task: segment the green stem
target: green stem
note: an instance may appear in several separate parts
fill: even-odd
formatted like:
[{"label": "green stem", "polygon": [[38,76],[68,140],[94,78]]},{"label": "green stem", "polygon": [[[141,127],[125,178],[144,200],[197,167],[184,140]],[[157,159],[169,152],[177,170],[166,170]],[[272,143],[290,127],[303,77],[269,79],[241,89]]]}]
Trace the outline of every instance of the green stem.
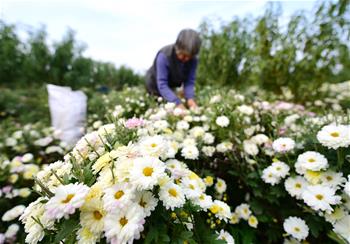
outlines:
[{"label": "green stem", "polygon": [[286,154],[287,164],[291,166],[290,160],[288,156],[288,153],[286,151],[285,156]]},{"label": "green stem", "polygon": [[198,233],[197,233],[195,224],[194,219],[192,214],[191,212],[190,216],[193,227],[193,231],[195,235],[198,242],[199,243],[201,243],[200,240]]},{"label": "green stem", "polygon": [[341,170],[342,167],[344,162],[344,157],[342,148],[338,148],[337,151],[338,166],[338,170]]}]

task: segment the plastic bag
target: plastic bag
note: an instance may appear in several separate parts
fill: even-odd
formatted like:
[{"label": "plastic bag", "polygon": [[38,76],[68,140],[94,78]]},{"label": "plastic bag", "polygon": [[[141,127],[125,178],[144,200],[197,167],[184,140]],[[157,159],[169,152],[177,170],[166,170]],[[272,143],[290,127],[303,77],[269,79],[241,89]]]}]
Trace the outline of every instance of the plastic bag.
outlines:
[{"label": "plastic bag", "polygon": [[55,130],[59,130],[59,137],[63,142],[67,143],[71,147],[83,136],[86,118],[87,106],[87,96],[81,91],[74,91],[69,87],[65,87],[48,84],[47,86],[49,103],[51,118],[51,123]]}]

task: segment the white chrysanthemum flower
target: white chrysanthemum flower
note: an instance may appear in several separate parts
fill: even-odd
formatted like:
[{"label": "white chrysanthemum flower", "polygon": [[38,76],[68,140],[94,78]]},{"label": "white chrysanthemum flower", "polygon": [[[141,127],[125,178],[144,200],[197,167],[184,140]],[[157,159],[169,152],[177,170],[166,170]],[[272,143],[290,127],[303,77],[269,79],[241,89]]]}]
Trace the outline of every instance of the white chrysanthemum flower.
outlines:
[{"label": "white chrysanthemum flower", "polygon": [[333,231],[341,236],[346,239],[347,242],[350,242],[350,215],[346,215],[345,217],[338,221],[333,225]]},{"label": "white chrysanthemum flower", "polygon": [[153,126],[157,131],[161,131],[164,130],[169,127],[169,123],[165,120],[157,120],[159,121],[155,121],[153,124]]},{"label": "white chrysanthemum flower", "polygon": [[217,183],[215,185],[215,190],[220,194],[224,193],[226,191],[227,187],[226,183],[223,179],[219,178],[217,178]]},{"label": "white chrysanthemum flower", "polygon": [[100,235],[98,235],[92,232],[89,228],[85,227],[83,227],[79,229],[77,233],[77,244],[96,244],[99,239],[100,239]]},{"label": "white chrysanthemum flower", "polygon": [[252,115],[254,112],[254,111],[253,107],[245,105],[240,105],[242,106],[238,106],[237,109],[240,113],[248,115]]},{"label": "white chrysanthemum flower", "polygon": [[326,213],[324,217],[325,217],[326,221],[330,222],[333,225],[338,221],[340,220],[348,214],[348,211],[343,207],[336,207],[332,213]]},{"label": "white chrysanthemum flower", "polygon": [[151,157],[147,156],[148,157],[144,157],[136,158],[134,161],[133,167],[130,172],[130,182],[139,190],[145,190],[152,189],[157,183],[159,178],[164,176],[165,174],[165,164],[155,157]]},{"label": "white chrysanthemum flower", "polygon": [[146,155],[155,156],[153,157],[158,157],[164,152],[166,143],[165,142],[163,137],[158,135],[154,136],[152,136],[141,138],[139,144],[140,148],[140,152],[141,152]]},{"label": "white chrysanthemum flower", "polygon": [[258,224],[258,221],[256,217],[252,215],[250,215],[248,219],[248,222],[249,226],[254,227],[252,228],[257,228]]},{"label": "white chrysanthemum flower", "polygon": [[176,116],[181,116],[187,113],[187,111],[177,107],[173,110],[173,114]]},{"label": "white chrysanthemum flower", "polygon": [[271,167],[271,172],[272,170],[273,174],[277,176],[277,177],[284,178],[289,174],[290,167],[286,164],[284,162],[276,161],[278,162],[273,162],[271,166],[268,167]]},{"label": "white chrysanthemum flower", "polygon": [[23,188],[19,189],[19,196],[23,198],[27,198],[31,193],[31,192],[30,188],[24,187],[26,188]]},{"label": "white chrysanthemum flower", "polygon": [[177,185],[171,182],[170,182],[160,187],[159,195],[159,199],[163,202],[163,204],[167,210],[168,209],[174,210],[174,208],[182,207],[183,206],[185,202],[185,198],[183,190]]},{"label": "white chrysanthemum flower", "polygon": [[135,202],[139,204],[139,206],[143,208],[143,211],[146,217],[150,216],[152,211],[155,209],[158,203],[158,199],[153,196],[152,192],[147,191],[143,191],[141,192],[136,192],[135,198]]},{"label": "white chrysanthemum flower", "polygon": [[281,177],[277,176],[271,166],[269,166],[263,170],[262,175],[261,177],[264,182],[269,184],[274,185],[279,183],[281,179]]},{"label": "white chrysanthemum flower", "polygon": [[22,161],[25,163],[27,163],[33,160],[34,157],[33,154],[29,153],[27,153],[22,156]]},{"label": "white chrysanthemum flower", "polygon": [[167,150],[165,152],[162,156],[162,159],[171,158],[175,158],[175,156],[177,153],[179,149],[180,145],[179,143],[173,140],[168,140],[167,143],[167,147],[166,145]]},{"label": "white chrysanthemum flower", "polygon": [[[27,234],[25,239],[26,243],[31,243],[35,244],[39,242],[44,238],[45,234],[44,230],[42,226],[43,225],[46,229],[50,230],[53,228],[54,224],[54,220],[52,220],[48,219],[46,215],[44,215],[45,211],[45,204],[41,202],[48,199],[42,198],[44,197],[39,197],[37,200],[29,204],[29,205],[21,216],[20,219],[24,225],[24,229]],[[34,219],[34,218],[38,220],[39,220],[42,225],[38,224]]]},{"label": "white chrysanthemum flower", "polygon": [[11,224],[6,231],[4,235],[5,235],[6,238],[11,239],[15,239],[18,231],[19,231],[20,228],[18,224]]},{"label": "white chrysanthemum flower", "polygon": [[[106,137],[110,137],[116,135],[116,127],[115,123],[109,123],[111,124],[106,124],[101,126],[97,131],[100,136],[101,136],[104,141],[108,141]],[[123,121],[120,121],[119,125],[125,125]]]},{"label": "white chrysanthemum flower", "polygon": [[181,155],[186,159],[190,159],[194,160],[198,158],[199,154],[199,152],[198,148],[194,145],[188,145],[190,146],[185,146],[181,151]]},{"label": "white chrysanthemum flower", "polygon": [[85,201],[85,197],[89,191],[89,187],[83,184],[79,184],[74,184],[62,185],[56,188],[55,194],[45,205],[46,212],[45,213],[49,219],[60,219],[63,217],[68,218],[69,215],[74,213],[76,209],[81,207]]},{"label": "white chrysanthemum flower", "polygon": [[191,146],[196,146],[197,144],[196,140],[194,138],[190,137],[186,137],[183,141],[182,143],[182,147]]},{"label": "white chrysanthemum flower", "polygon": [[290,235],[296,239],[300,241],[306,239],[309,233],[309,229],[305,222],[305,221],[300,218],[296,217],[290,217],[286,219],[285,220],[283,224],[284,230]]},{"label": "white chrysanthemum flower", "polygon": [[226,203],[219,200],[214,200],[213,204],[211,205],[209,209],[215,216],[221,220],[223,220],[227,222],[231,217],[232,214],[230,208]]},{"label": "white chrysanthemum flower", "polygon": [[176,104],[174,103],[169,102],[165,104],[164,107],[167,111],[171,112],[176,106]]},{"label": "white chrysanthemum flower", "polygon": [[196,180],[198,186],[201,190],[203,193],[206,189],[206,185],[203,179],[198,176],[197,174],[190,170],[188,170],[188,173],[186,177],[187,177],[191,180]]},{"label": "white chrysanthemum flower", "polygon": [[213,203],[212,198],[211,196],[207,195],[204,193],[203,193],[197,198],[192,200],[194,204],[195,204],[199,206],[205,211],[211,207]]},{"label": "white chrysanthemum flower", "polygon": [[287,191],[291,196],[295,197],[300,200],[301,198],[302,200],[302,194],[305,189],[308,185],[307,181],[302,177],[301,176],[298,176],[294,177],[290,177],[286,180],[284,184]]},{"label": "white chrysanthemum flower", "polygon": [[103,122],[99,120],[97,121],[95,121],[92,126],[94,129],[97,129],[103,125]]},{"label": "white chrysanthemum flower", "polygon": [[5,145],[9,147],[13,147],[16,146],[17,142],[18,141],[14,138],[8,137],[10,138],[6,138],[5,143]]},{"label": "white chrysanthemum flower", "polygon": [[27,164],[25,165],[24,166],[23,178],[25,178],[23,179],[30,180],[34,178],[32,177],[38,173],[40,169],[39,166],[38,166],[34,164]]},{"label": "white chrysanthemum flower", "polygon": [[94,198],[84,203],[85,204],[81,207],[80,218],[80,223],[82,227],[86,227],[87,228],[96,235],[100,235],[103,231],[104,227],[104,218],[106,214],[106,212],[103,207],[103,203],[102,200]]},{"label": "white chrysanthemum flower", "polygon": [[302,197],[305,203],[309,206],[315,210],[320,210],[329,212],[333,211],[332,205],[338,204],[340,202],[341,198],[340,196],[335,195],[335,189],[326,186],[316,185],[311,185],[306,187],[305,191],[303,192]]},{"label": "white chrysanthemum flower", "polygon": [[177,130],[188,130],[190,126],[188,122],[186,121],[180,120],[182,121],[177,122],[176,127]]},{"label": "white chrysanthemum flower", "polygon": [[250,206],[248,204],[244,203],[241,204],[235,208],[235,213],[239,216],[237,217],[241,218],[245,220],[248,220],[250,215],[251,215],[251,213]]},{"label": "white chrysanthemum flower", "polygon": [[41,146],[41,147],[45,147],[49,145],[53,140],[54,139],[50,136],[46,136],[48,137],[45,137],[38,139],[34,141],[34,145]]},{"label": "white chrysanthemum flower", "polygon": [[216,150],[219,152],[224,153],[232,149],[233,145],[231,142],[225,141],[227,142],[223,142],[219,144],[216,146]]},{"label": "white chrysanthemum flower", "polygon": [[322,172],[320,171],[313,171],[307,170],[307,171],[302,174],[304,174],[304,178],[310,183],[313,185],[320,184],[321,180],[321,178]]},{"label": "white chrysanthemum flower", "polygon": [[[57,178],[52,172],[53,171],[55,172],[57,176],[62,177],[65,175],[69,175],[71,173],[72,165],[73,164],[65,162],[59,161],[55,161],[57,162],[47,165],[49,166],[44,166],[44,170],[42,170],[37,174],[37,178],[49,188],[49,190],[54,191],[57,187],[61,185],[60,181]],[[40,187],[37,184],[35,187],[37,191],[42,191]]]},{"label": "white chrysanthemum flower", "polygon": [[240,219],[239,215],[235,212],[233,213],[232,214],[230,219],[230,223],[232,224],[236,224],[239,223]]},{"label": "white chrysanthemum flower", "polygon": [[225,116],[220,116],[216,118],[216,121],[215,121],[218,126],[222,127],[226,127],[228,126],[230,122],[228,118]]},{"label": "white chrysanthemum flower", "polygon": [[193,117],[191,115],[187,115],[183,117],[183,120],[188,122],[192,122],[193,121]]},{"label": "white chrysanthemum flower", "polygon": [[116,212],[111,212],[106,215],[105,220],[105,235],[108,241],[112,243],[133,243],[133,241],[140,238],[140,233],[144,230],[143,224],[145,223],[144,216],[142,209],[139,205],[135,204],[130,204],[126,210],[118,213]]},{"label": "white chrysanthemum flower", "polygon": [[216,148],[211,146],[204,146],[203,148],[202,146],[202,151],[206,156],[211,157],[212,157],[215,152]]},{"label": "white chrysanthemum flower", "polygon": [[125,110],[121,105],[116,105],[113,112],[112,113],[113,116],[117,118],[123,114]]},{"label": "white chrysanthemum flower", "polygon": [[235,243],[234,239],[230,233],[222,229],[219,233],[216,233],[219,235],[217,239],[218,240],[222,240],[226,242],[228,244],[233,244]]},{"label": "white chrysanthemum flower", "polygon": [[280,137],[282,138],[279,138],[274,141],[273,142],[272,146],[275,152],[283,153],[291,150],[294,149],[295,145],[295,141],[293,139],[284,137]]},{"label": "white chrysanthemum flower", "polygon": [[92,166],[93,173],[96,174],[103,169],[107,167],[110,167],[112,159],[111,155],[108,152],[101,156],[100,156]]},{"label": "white chrysanthemum flower", "polygon": [[222,98],[221,95],[215,95],[212,97],[211,98],[209,102],[211,104],[220,102]]},{"label": "white chrysanthemum flower", "polygon": [[249,127],[245,129],[244,128],[244,133],[247,137],[251,137],[255,132],[257,128],[255,127],[257,126],[252,126],[250,127]]},{"label": "white chrysanthemum flower", "polygon": [[205,133],[203,137],[203,141],[204,143],[209,145],[210,144],[214,143],[215,138],[214,137],[212,134],[207,132],[208,133]]},{"label": "white chrysanthemum flower", "polygon": [[63,151],[62,147],[58,146],[50,146],[46,148],[45,151],[46,154],[57,153],[63,155],[64,153],[64,149]]},{"label": "white chrysanthemum flower", "polygon": [[350,145],[350,126],[329,124],[331,125],[324,126],[317,134],[317,138],[318,140],[323,146],[334,149],[338,149],[340,147],[346,147]]},{"label": "white chrysanthemum flower", "polygon": [[328,160],[321,154],[317,152],[313,151],[309,151],[299,155],[297,161],[296,165],[297,163],[298,168],[301,168],[301,171],[311,170],[313,171],[317,171],[322,170],[328,168]]},{"label": "white chrysanthemum flower", "polygon": [[80,158],[85,159],[92,156],[97,156],[95,152],[92,151],[94,150],[98,151],[96,150],[100,147],[103,148],[103,143],[97,131],[92,132],[87,134],[78,141],[72,152],[75,158],[80,160]]},{"label": "white chrysanthemum flower", "polygon": [[166,168],[171,172],[171,176],[176,179],[186,176],[188,172],[188,168],[186,164],[175,159],[171,159],[166,161]]},{"label": "white chrysanthemum flower", "polygon": [[203,137],[205,134],[206,133],[203,127],[197,126],[194,127],[189,131],[190,135],[194,138],[203,138]]},{"label": "white chrysanthemum flower", "polygon": [[127,146],[119,146],[115,149],[109,152],[111,158],[115,159],[124,158],[133,158],[139,155],[139,148],[134,144],[130,142],[129,143]]},{"label": "white chrysanthemum flower", "polygon": [[134,189],[131,184],[122,182],[124,183],[118,183],[113,186],[109,188],[105,189],[105,193],[103,197],[104,207],[107,211],[113,211],[115,212],[120,211],[124,211],[124,207],[125,209],[132,201],[134,197]]},{"label": "white chrysanthemum flower", "polygon": [[254,136],[250,139],[253,143],[254,143],[258,145],[262,145],[268,142],[269,142],[269,138],[264,134],[258,134]]},{"label": "white chrysanthemum flower", "polygon": [[339,173],[332,171],[328,170],[330,171],[322,172],[321,175],[321,184],[325,186],[328,186],[332,188],[338,189],[342,186],[343,186],[346,181],[346,178],[343,177],[343,173]]},{"label": "white chrysanthemum flower", "polygon": [[187,177],[183,177],[181,182],[181,186],[187,199],[191,199],[191,200],[199,197],[202,193],[203,192],[201,186],[200,187],[200,182],[196,179],[191,179]]},{"label": "white chrysanthemum flower", "polygon": [[23,205],[18,205],[9,210],[4,213],[2,217],[2,221],[8,222],[6,221],[11,221],[19,217],[24,211],[26,207]]},{"label": "white chrysanthemum flower", "polygon": [[287,116],[284,120],[284,124],[288,126],[294,124],[296,120],[297,120],[301,117],[300,116],[299,114],[294,114]]},{"label": "white chrysanthemum flower", "polygon": [[259,153],[259,149],[255,143],[250,140],[244,140],[243,142],[243,146],[244,152],[248,154],[249,155],[255,156]]}]

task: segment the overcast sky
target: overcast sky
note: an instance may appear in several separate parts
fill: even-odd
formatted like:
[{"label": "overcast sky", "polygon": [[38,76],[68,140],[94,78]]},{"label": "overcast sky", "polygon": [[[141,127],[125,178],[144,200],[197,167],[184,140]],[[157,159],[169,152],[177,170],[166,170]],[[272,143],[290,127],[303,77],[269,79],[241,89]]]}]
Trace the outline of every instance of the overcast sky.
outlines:
[{"label": "overcast sky", "polygon": [[[38,28],[42,25],[46,26],[50,41],[61,39],[68,27],[76,31],[77,40],[84,42],[88,47],[84,54],[97,60],[114,62],[117,66],[124,64],[142,73],[150,66],[157,51],[163,46],[174,42],[179,31],[184,28],[192,28],[197,29],[200,23],[206,18],[227,22],[235,16],[243,16],[250,14],[256,16],[262,14],[267,1],[212,1],[158,0],[40,0],[0,0],[0,18],[9,23],[17,24],[22,31],[31,27]],[[303,9],[308,11],[312,9],[316,1],[311,0],[300,1],[282,1],[285,21],[294,11]]]}]

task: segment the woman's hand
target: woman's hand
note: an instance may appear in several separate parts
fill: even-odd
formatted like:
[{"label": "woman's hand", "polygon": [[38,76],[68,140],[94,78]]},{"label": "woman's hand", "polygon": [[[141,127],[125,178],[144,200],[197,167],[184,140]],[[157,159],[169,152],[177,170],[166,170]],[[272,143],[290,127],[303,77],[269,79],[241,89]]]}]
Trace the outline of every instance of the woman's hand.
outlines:
[{"label": "woman's hand", "polygon": [[191,109],[192,108],[196,108],[197,106],[196,102],[192,99],[188,99],[187,102],[188,107]]}]

